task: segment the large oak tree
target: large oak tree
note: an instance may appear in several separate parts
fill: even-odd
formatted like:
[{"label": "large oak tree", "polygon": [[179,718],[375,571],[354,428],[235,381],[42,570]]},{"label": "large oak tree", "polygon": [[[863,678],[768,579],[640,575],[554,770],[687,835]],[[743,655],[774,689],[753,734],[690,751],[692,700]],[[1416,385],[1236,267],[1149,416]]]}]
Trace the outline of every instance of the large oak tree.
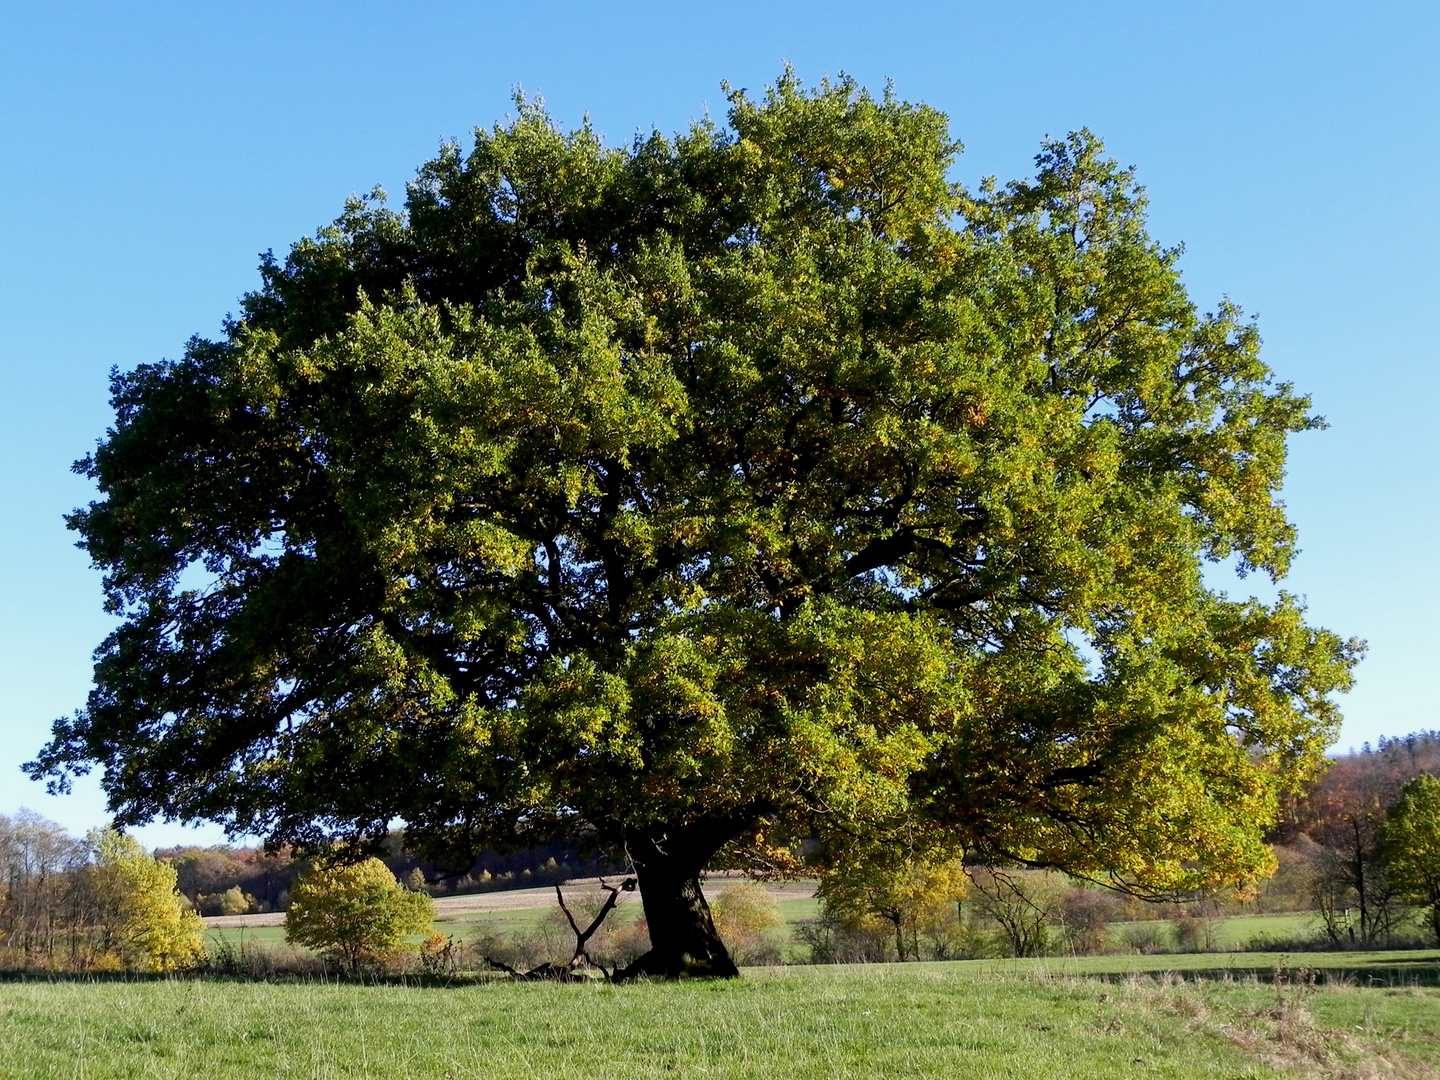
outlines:
[{"label": "large oak tree", "polygon": [[118,820],[206,819],[296,845],[373,841],[398,821],[417,851],[439,859],[564,837],[613,848],[634,861],[653,943],[633,972],[733,974],[697,880],[717,858],[761,857],[770,836],[813,836],[832,866],[864,852],[939,850],[1060,867],[1134,889],[1163,891],[1263,873],[1277,797],[1317,770],[1358,646],[1306,625],[1296,600],[1229,599],[1201,577],[1205,562],[1284,576],[1295,540],[1278,498],[1288,433],[1316,426],[1306,399],[1270,379],[1254,328],[1228,303],[1203,316],[1185,295],[1172,250],[1146,235],[1143,193],[1086,132],[1043,145],[1034,179],[965,191],[947,178],[957,151],[942,113],[839,81],[807,90],[788,74],[759,100],[732,92],[728,121],[610,149],[590,129],[562,132],[537,104],[423,166],[397,213],[377,193],[275,261],[219,341],[192,339],[182,357],[113,376],[114,427],[80,467],[103,497],[72,517],[121,623],[98,651],[94,692],[29,768],[59,783],[97,762]]}]

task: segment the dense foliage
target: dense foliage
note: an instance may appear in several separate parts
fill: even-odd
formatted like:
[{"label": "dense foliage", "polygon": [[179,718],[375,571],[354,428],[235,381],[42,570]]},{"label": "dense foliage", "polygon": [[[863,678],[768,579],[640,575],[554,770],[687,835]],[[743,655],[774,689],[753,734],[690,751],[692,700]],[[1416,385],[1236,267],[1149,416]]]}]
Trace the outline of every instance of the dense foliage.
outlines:
[{"label": "dense foliage", "polygon": [[96,830],[83,840],[72,838],[58,825],[26,810],[12,818],[0,814],[0,965],[6,968],[167,972],[194,966],[204,958],[200,920],[176,889],[176,870],[147,853],[132,839],[108,830]]},{"label": "dense foliage", "polygon": [[775,900],[763,886],[754,881],[742,879],[725,885],[711,903],[715,927],[737,964],[752,965],[777,962],[783,959],[785,942],[788,936],[785,920]]},{"label": "dense foliage", "polygon": [[1232,600],[1201,577],[1207,560],[1283,577],[1295,545],[1278,496],[1288,434],[1316,426],[1305,399],[1271,380],[1255,329],[1228,303],[1202,316],[1181,286],[1176,255],[1147,236],[1143,193],[1088,132],[1044,144],[1034,179],[964,190],[947,179],[957,152],[941,112],[838,82],[807,91],[788,75],[759,101],[733,92],[728,122],[610,149],[588,127],[564,134],[538,106],[423,165],[400,213],[374,195],[275,262],[220,341],[192,340],[182,357],[114,375],[115,428],[80,466],[102,497],[72,517],[122,623],[101,647],[88,708],[57,726],[31,773],[61,779],[97,763],[119,819],[212,819],[293,844],[377,843],[397,818],[418,852],[464,865],[476,851],[576,838],[626,854],[639,874],[658,971],[733,971],[712,930],[696,875],[717,857],[766,863],[779,836],[816,835],[827,867],[902,835],[908,858],[955,854],[1056,866],[1138,890],[1173,890],[1264,873],[1278,798],[1316,770],[1359,646],[1305,625],[1297,600]]},{"label": "dense foliage", "polygon": [[314,868],[297,880],[285,921],[286,940],[333,957],[352,971],[362,964],[383,962],[399,950],[409,936],[428,930],[434,916],[434,903],[427,894],[405,890],[382,861],[372,857],[356,863]]},{"label": "dense foliage", "polygon": [[127,968],[163,972],[168,972],[195,966],[205,957],[200,919],[177,892],[175,868],[156,860],[134,839],[106,829],[95,840],[95,859],[90,884],[98,904],[101,953],[116,955]]},{"label": "dense foliage", "polygon": [[1431,933],[1440,944],[1440,778],[1429,774],[1416,777],[1405,785],[1398,800],[1389,809],[1380,837],[1380,853],[1391,882],[1405,901],[1423,907]]}]

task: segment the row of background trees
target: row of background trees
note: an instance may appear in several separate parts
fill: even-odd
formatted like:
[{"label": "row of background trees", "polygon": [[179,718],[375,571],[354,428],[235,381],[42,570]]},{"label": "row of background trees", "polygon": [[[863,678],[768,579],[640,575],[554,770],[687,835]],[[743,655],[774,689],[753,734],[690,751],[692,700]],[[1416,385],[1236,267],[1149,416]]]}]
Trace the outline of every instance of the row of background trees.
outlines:
[{"label": "row of background trees", "polygon": [[[1420,930],[1414,917],[1420,913],[1428,937],[1440,939],[1440,732],[1423,731],[1341,755],[1286,808],[1284,818],[1269,836],[1277,871],[1248,891],[1178,896],[1174,905],[1158,905],[1074,881],[1061,874],[914,861],[886,867],[875,865],[827,882],[822,888],[823,918],[800,931],[815,960],[859,962],[992,955],[1039,955],[1049,951],[1096,953],[1115,949],[1199,951],[1215,945],[1215,919],[1226,914],[1313,912],[1318,937],[1257,938],[1253,946],[1357,948],[1387,947],[1413,942]],[[1133,924],[1116,935],[1111,928],[1116,922]]]},{"label": "row of background trees", "polygon": [[[185,846],[157,849],[156,857],[176,867],[178,891],[204,916],[229,915],[288,910],[296,879],[310,865],[286,848],[271,852],[259,847]],[[548,885],[574,879],[617,873],[624,869],[612,859],[583,854],[572,847],[554,844],[522,852],[504,854],[484,853],[472,866],[462,872],[422,862],[404,848],[403,833],[389,836],[381,859],[394,875],[412,889],[436,896]]]},{"label": "row of background trees", "polygon": [[1273,837],[1282,853],[1282,869],[1269,887],[1273,891],[1287,887],[1307,895],[1306,907],[1316,911],[1326,935],[1334,946],[1375,946],[1393,940],[1409,904],[1414,902],[1414,891],[1391,871],[1395,860],[1381,842],[1388,813],[1400,802],[1405,786],[1423,775],[1440,775],[1440,732],[1425,731],[1394,739],[1381,739],[1378,746],[1338,757],[1289,811]]},{"label": "row of background trees", "polygon": [[[1334,758],[1328,770],[1287,808],[1284,818],[1270,836],[1280,866],[1274,876],[1262,882],[1252,900],[1231,900],[1232,907],[1250,911],[1316,910],[1334,944],[1371,945],[1392,936],[1404,904],[1381,855],[1380,832],[1388,810],[1398,802],[1405,784],[1420,775],[1440,775],[1440,732],[1423,731],[1369,745]],[[176,867],[180,890],[204,915],[285,909],[295,877],[305,866],[284,851],[273,853],[246,847],[185,847],[159,850],[156,855]],[[613,860],[557,845],[511,854],[486,853],[465,873],[446,873],[404,851],[402,835],[392,837],[382,860],[403,882],[420,884],[434,896],[545,884],[623,870]],[[242,910],[222,910],[221,899],[238,890],[248,901]],[[838,906],[854,906],[853,898],[845,898]]]},{"label": "row of background trees", "polygon": [[58,825],[23,809],[13,818],[0,815],[0,866],[4,875],[0,890],[0,947],[11,967],[109,971],[128,970],[168,971],[193,966],[203,955],[200,919],[176,889],[175,867],[148,854],[134,839],[109,830],[94,830],[81,840],[70,836]]},{"label": "row of background trees", "polygon": [[[1170,910],[1051,875],[963,867],[958,861],[861,869],[826,884],[820,920],[800,930],[813,960],[943,959],[993,949],[1016,955],[1035,955],[1057,947],[1076,952],[1102,951],[1112,942],[1109,925],[1169,915],[1178,947],[1204,948],[1213,916],[1233,912],[1314,911],[1323,939],[1335,948],[1393,945],[1418,903],[1427,913],[1428,930],[1440,936],[1440,785],[1440,732],[1420,732],[1339,756],[1291,807],[1272,835],[1278,871],[1247,896],[1194,896]],[[201,955],[198,913],[213,915],[287,909],[307,864],[286,852],[244,847],[179,847],[147,854],[133,840],[103,829],[78,839],[35,813],[0,818],[0,944],[12,966],[163,970],[190,965]],[[384,872],[405,883],[410,893],[440,894],[545,884],[616,871],[607,860],[556,846],[506,855],[486,854],[464,873],[445,873],[410,856],[397,834],[383,860]],[[756,894],[729,888],[717,906],[725,932],[754,961],[778,957],[778,918]],[[1157,947],[1160,942],[1136,939],[1134,948]]]}]

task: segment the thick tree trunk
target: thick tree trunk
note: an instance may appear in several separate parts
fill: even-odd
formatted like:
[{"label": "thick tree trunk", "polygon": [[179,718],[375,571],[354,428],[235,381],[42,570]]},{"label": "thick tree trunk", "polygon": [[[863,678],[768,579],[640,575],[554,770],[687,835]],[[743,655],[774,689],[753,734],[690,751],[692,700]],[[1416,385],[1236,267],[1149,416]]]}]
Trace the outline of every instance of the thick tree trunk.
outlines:
[{"label": "thick tree trunk", "polygon": [[738,976],[738,970],[716,930],[700,885],[698,873],[681,876],[652,868],[648,871],[637,866],[637,876],[652,946],[649,951],[620,973],[619,978],[629,978],[644,975],[673,979],[688,977],[728,978]]},{"label": "thick tree trunk", "polygon": [[744,828],[728,818],[650,833],[628,839],[651,941],[651,950],[616,975],[617,980],[645,976],[672,979],[689,977],[729,978],[738,976],[738,970],[716,930],[698,877],[721,846]]}]

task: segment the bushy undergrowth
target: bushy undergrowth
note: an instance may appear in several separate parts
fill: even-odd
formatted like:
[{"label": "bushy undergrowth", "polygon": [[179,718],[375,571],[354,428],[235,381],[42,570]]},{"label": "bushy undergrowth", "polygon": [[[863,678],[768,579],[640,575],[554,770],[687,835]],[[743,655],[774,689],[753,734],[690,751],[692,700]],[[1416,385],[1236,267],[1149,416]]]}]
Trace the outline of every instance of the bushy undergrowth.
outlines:
[{"label": "bushy undergrowth", "polygon": [[334,965],[323,958],[289,944],[274,945],[252,942],[234,942],[223,938],[210,943],[205,959],[197,971],[202,974],[266,980],[284,975],[291,976],[318,977],[327,974]]},{"label": "bushy undergrowth", "polygon": [[[491,965],[501,965],[521,971],[533,970],[545,964],[562,964],[569,960],[575,948],[576,937],[563,912],[557,907],[547,912],[544,918],[531,929],[509,933],[489,931],[452,944],[456,966],[468,970],[482,970]],[[649,949],[648,930],[643,920],[631,923],[607,920],[587,944],[587,953],[594,962],[609,969],[626,966]],[[586,905],[579,905],[571,912],[583,929],[595,915]]]},{"label": "bushy undergrowth", "polygon": [[795,927],[799,961],[813,963],[873,963],[903,960],[941,960],[1052,956],[1088,956],[1122,952],[1152,953],[1180,948],[1199,950],[1213,945],[1212,922],[1198,905],[1166,909],[1175,921],[1157,924],[1155,906],[1115,892],[1077,882],[1057,874],[1020,870],[996,871],[977,869],[970,871],[970,888],[960,902],[933,906],[898,926],[874,919],[856,919],[844,909],[824,903],[820,918]]},{"label": "bushy undergrowth", "polygon": [[1306,934],[1289,935],[1264,933],[1253,935],[1238,946],[1236,951],[1289,953],[1298,952],[1387,952],[1401,950],[1418,950],[1434,947],[1434,940],[1420,933],[1397,933],[1384,940],[1359,941],[1347,946],[1339,947],[1326,935],[1317,931]]}]

